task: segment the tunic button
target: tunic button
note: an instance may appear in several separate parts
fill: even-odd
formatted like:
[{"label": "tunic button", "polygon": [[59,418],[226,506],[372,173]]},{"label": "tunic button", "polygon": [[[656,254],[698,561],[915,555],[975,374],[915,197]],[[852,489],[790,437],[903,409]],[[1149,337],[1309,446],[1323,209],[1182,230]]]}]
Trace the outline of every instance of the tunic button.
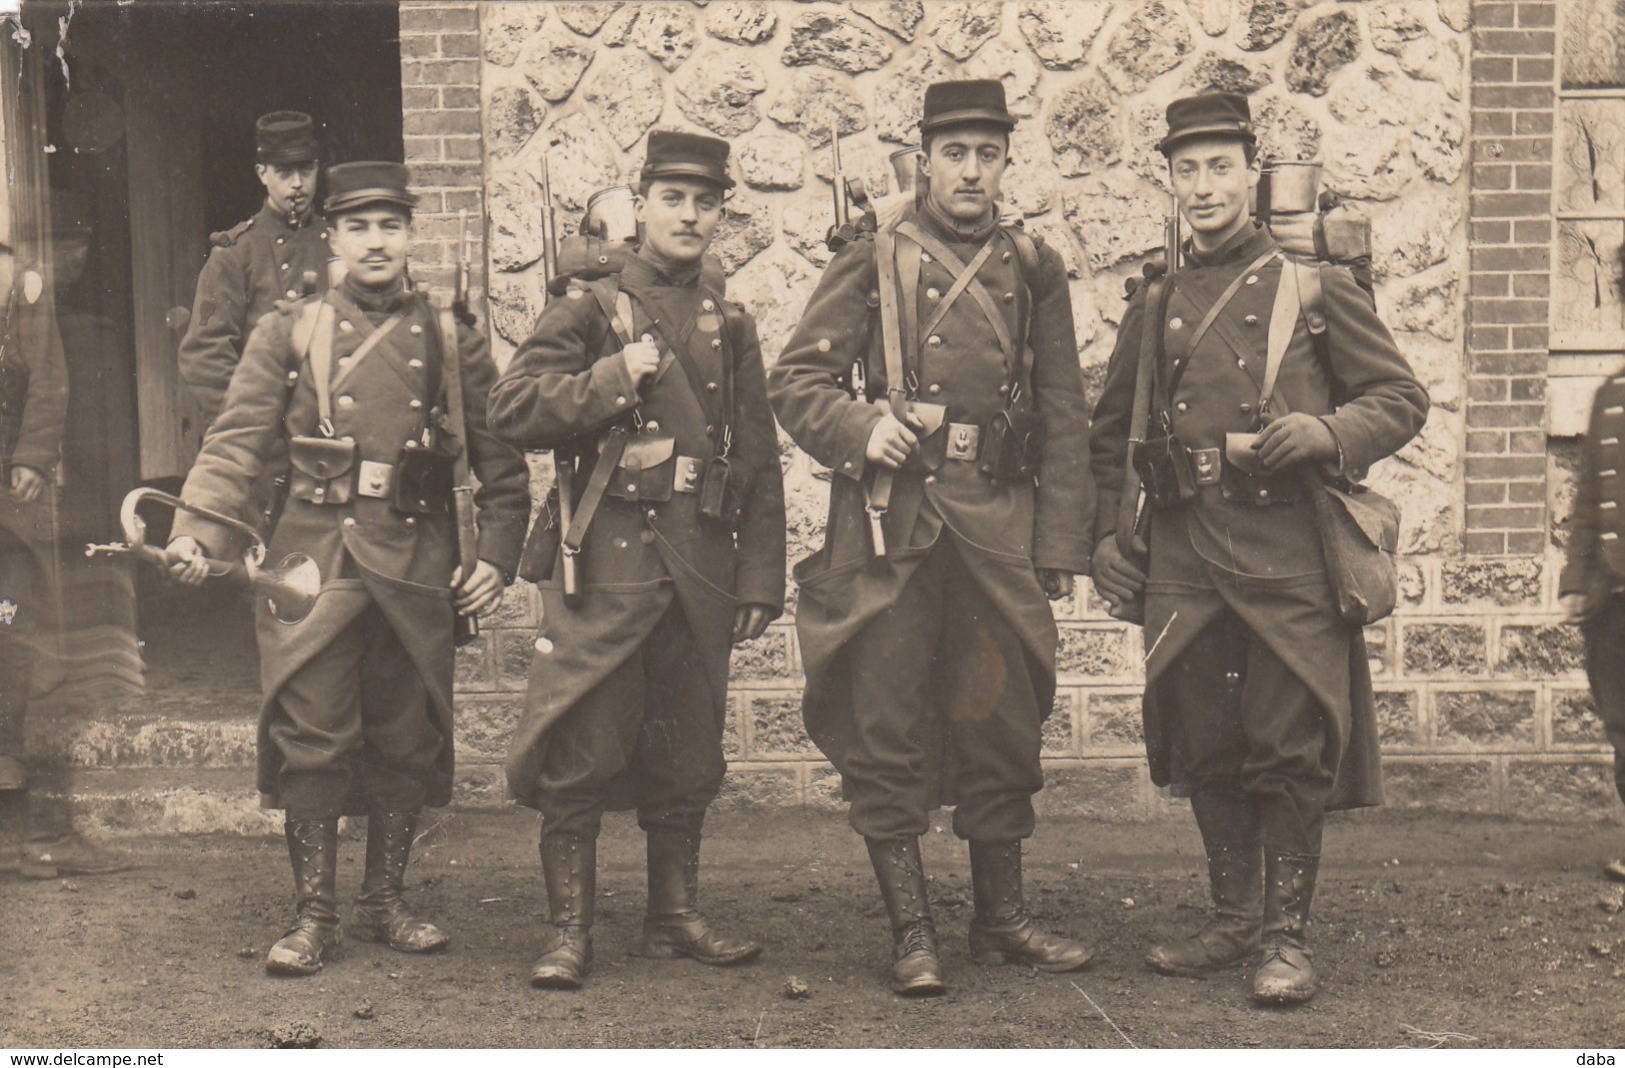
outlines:
[{"label": "tunic button", "polygon": [[922,252],[921,257],[922,262],[927,263],[932,262],[932,258],[929,253]]},{"label": "tunic button", "polygon": [[1188,407],[1186,402],[1181,401],[1176,404],[1176,410],[1182,413],[1187,411]]},{"label": "tunic button", "polygon": [[615,398],[615,403],[619,406],[624,406],[627,402],[627,398],[623,395],[617,395]]},{"label": "tunic button", "polygon": [[296,290],[290,289],[286,291],[286,298],[292,300],[297,299],[298,295]]},{"label": "tunic button", "polygon": [[1015,298],[1015,294],[1012,292],[1006,292],[1001,299],[1006,303],[1012,303]]},{"label": "tunic button", "polygon": [[1239,369],[1240,368],[1245,369],[1247,365],[1245,360],[1239,357],[1236,362]]},{"label": "tunic button", "polygon": [[658,420],[651,419],[646,424],[646,429],[651,433],[658,433],[660,426]]},{"label": "tunic button", "polygon": [[288,271],[290,265],[287,263],[282,263],[281,266],[281,270]]},{"label": "tunic button", "polygon": [[346,528],[354,528],[356,524],[356,521],[354,517],[345,517],[342,521],[342,525]]},{"label": "tunic button", "polygon": [[998,389],[998,393],[1001,397],[1009,395],[1010,389],[1008,384],[1001,384]]},{"label": "tunic button", "polygon": [[416,519],[410,516],[405,518],[404,523],[407,528],[414,528],[416,525]]},{"label": "tunic button", "polygon": [[1007,250],[1001,254],[1001,262],[1005,263],[1009,263],[1012,258],[1011,252]]},{"label": "tunic button", "polygon": [[424,403],[418,398],[413,398],[409,400],[409,407],[414,410],[421,409]]},{"label": "tunic button", "polygon": [[355,401],[352,395],[341,395],[337,400],[339,407],[348,408],[353,406]]},{"label": "tunic button", "polygon": [[931,383],[928,387],[928,393],[935,395],[941,393],[941,386],[937,383]]},{"label": "tunic button", "polygon": [[423,331],[421,325],[414,323],[409,328],[409,332],[413,335],[421,335]]},{"label": "tunic button", "polygon": [[842,463],[843,470],[850,470],[854,467],[851,461],[847,461]]},{"label": "tunic button", "polygon": [[278,237],[276,240],[276,244],[280,245],[285,243],[285,237]]},{"label": "tunic button", "polygon": [[714,301],[707,297],[706,299],[702,300],[702,309],[706,311],[714,311],[715,307]]},{"label": "tunic button", "polygon": [[719,350],[722,346],[722,342],[720,338],[713,338],[709,346],[714,350]]},{"label": "tunic button", "polygon": [[1173,330],[1178,330],[1182,328],[1184,324],[1182,318],[1175,316],[1169,320],[1169,328]]},{"label": "tunic button", "polygon": [[937,476],[933,474],[934,475],[928,475],[923,481],[928,485],[935,485],[937,481]]},{"label": "tunic button", "polygon": [[296,370],[290,370],[287,374],[287,384],[291,387],[297,383],[299,376],[299,372]]},{"label": "tunic button", "polygon": [[350,332],[354,330],[353,325],[347,320],[341,320],[338,325],[339,329],[343,332]]},{"label": "tunic button", "polygon": [[1251,285],[1256,284],[1259,280],[1258,276],[1255,274],[1247,277],[1244,284]]},{"label": "tunic button", "polygon": [[1250,327],[1255,327],[1258,323],[1258,317],[1253,314],[1249,314],[1244,317],[1244,323]]},{"label": "tunic button", "polygon": [[713,424],[708,424],[705,429],[705,432],[708,437],[715,435],[715,428]]},{"label": "tunic button", "polygon": [[658,517],[658,512],[652,508],[646,512],[646,518],[650,521],[655,521]]},{"label": "tunic button", "polygon": [[717,392],[719,387],[716,382],[708,382],[706,385],[706,389],[708,393],[713,393]]},{"label": "tunic button", "polygon": [[942,340],[940,336],[934,334],[927,337],[927,344],[932,347],[940,347]]},{"label": "tunic button", "polygon": [[830,340],[826,338],[820,338],[817,342],[816,346],[819,352],[829,352],[832,346]]},{"label": "tunic button", "polygon": [[423,368],[423,361],[414,357],[407,362],[410,368],[415,370]]},{"label": "tunic button", "polygon": [[1250,403],[1243,403],[1238,406],[1241,414],[1246,415],[1251,414],[1253,407]]},{"label": "tunic button", "polygon": [[940,297],[940,291],[934,287],[931,287],[926,290],[926,297],[930,300],[938,300]]},{"label": "tunic button", "polygon": [[624,549],[628,547],[628,541],[624,538],[616,538],[614,544],[617,549]]}]

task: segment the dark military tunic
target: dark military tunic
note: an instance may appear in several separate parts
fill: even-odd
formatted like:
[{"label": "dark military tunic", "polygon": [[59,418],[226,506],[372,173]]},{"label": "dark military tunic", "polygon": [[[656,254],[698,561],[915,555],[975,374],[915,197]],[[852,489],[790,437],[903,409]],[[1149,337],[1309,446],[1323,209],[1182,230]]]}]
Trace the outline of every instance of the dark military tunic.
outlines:
[{"label": "dark military tunic", "polygon": [[[972,462],[946,460],[934,471],[899,471],[884,522],[887,557],[872,558],[865,492],[873,477],[864,450],[881,410],[848,392],[849,371],[861,360],[869,396],[883,397],[887,386],[880,320],[876,245],[863,239],[836,252],[770,379],[770,394],[781,423],[802,448],[833,471],[824,545],[794,568],[801,590],[796,623],[807,680],[803,709],[808,733],[841,772],[859,832],[878,839],[921,833],[934,803],[957,803],[955,827],[966,838],[1007,839],[1031,833],[1031,794],[1039,788],[1039,726],[1052,706],[1058,633],[1036,567],[1080,574],[1088,569],[1093,493],[1086,455],[1087,417],[1064,265],[1055,251],[1039,244],[1036,269],[1025,278],[1014,238],[994,228],[963,235],[925,210],[915,221],[968,265],[987,241],[999,243],[970,284],[986,289],[1012,337],[1026,339],[1027,355],[1018,405],[1041,416],[1046,440],[1037,481],[993,482]],[[992,325],[967,289],[904,365],[917,371],[920,401],[947,405],[947,421],[984,427],[1005,405],[1008,370]],[[951,271],[926,254],[915,291],[900,296],[918,303],[922,331],[955,283]],[[890,670],[870,662],[877,647],[907,659]],[[976,696],[963,709],[938,699],[954,688]]]},{"label": "dark military tunic", "polygon": [[212,421],[222,408],[226,392],[254,325],[279,301],[291,301],[302,295],[306,271],[314,271],[318,294],[328,287],[327,263],[332,254],[328,243],[329,231],[322,218],[311,211],[298,220],[276,211],[267,203],[256,215],[231,229],[210,235],[213,246],[198,280],[193,312],[179,350],[180,377],[193,392],[206,421]]},{"label": "dark military tunic", "polygon": [[1596,708],[1615,753],[1616,789],[1625,800],[1625,540],[1625,522],[1620,515],[1625,496],[1625,382],[1624,370],[1603,382],[1594,399],[1579,469],[1566,565],[1560,580],[1560,596],[1580,595],[1585,598],[1584,619],[1581,625],[1586,647],[1586,665]]},{"label": "dark military tunic", "polygon": [[698,494],[677,492],[665,503],[604,496],[578,558],[583,601],[576,609],[564,604],[560,564],[539,584],[545,613],[522,720],[509,746],[507,788],[520,802],[543,810],[548,829],[592,833],[602,807],[638,807],[643,825],[698,819],[722,782],[721,747],[734,610],[750,603],[782,612],[785,580],[785,515],[777,439],[766,399],[759,343],[751,316],[700,282],[698,270],[665,274],[641,256],[631,256],[621,274],[594,282],[612,302],[617,285],[632,297],[631,337],[653,336],[668,359],[664,373],[635,391],[608,318],[594,293],[579,285],[549,304],[491,394],[490,425],[504,439],[524,447],[573,449],[583,457],[574,488],[578,498],[586,489],[601,435],[636,410],[647,430],[675,436],[675,454],[704,460],[721,452],[729,362],[733,379],[731,489],[739,517],[731,526],[699,515]]},{"label": "dark military tunic", "polygon": [[[24,750],[24,712],[49,623],[54,578],[52,508],[68,399],[68,380],[63,350],[49,298],[41,292],[27,293],[44,284],[36,271],[19,271],[14,289],[0,310],[0,463],[0,618],[0,756],[22,757]],[[21,502],[11,495],[11,471],[18,466],[34,469],[47,482],[36,502]]]},{"label": "dark military tunic", "polygon": [[[1255,658],[1271,665],[1274,715],[1246,757],[1249,782],[1276,777],[1273,787],[1291,791],[1292,774],[1271,763],[1321,762],[1332,808],[1381,803],[1372,691],[1362,633],[1338,619],[1310,501],[1261,506],[1224,500],[1219,485],[1206,485],[1186,504],[1155,510],[1151,520],[1145,631],[1147,685],[1144,721],[1152,778],[1157,784],[1188,783],[1194,754],[1182,753],[1175,689],[1164,676],[1201,639],[1201,659],[1213,659],[1214,626],[1256,636]],[[1277,256],[1249,275],[1192,352],[1188,338],[1232,280],[1275,244],[1265,231],[1250,226],[1213,253],[1188,252],[1188,265],[1175,276],[1162,328],[1167,372],[1183,364],[1169,414],[1173,433],[1190,449],[1223,448],[1226,433],[1254,432],[1273,303],[1284,260]],[[1429,401],[1367,297],[1344,268],[1322,270],[1330,364],[1321,361],[1301,316],[1282,361],[1273,409],[1321,416],[1340,446],[1343,471],[1354,478],[1410,440],[1424,423]],[[1123,477],[1141,334],[1148,313],[1143,288],[1126,311],[1091,428],[1091,452],[1101,503],[1094,522],[1096,540],[1113,536]],[[1308,740],[1297,719],[1325,720]],[[1218,660],[1246,654],[1245,641],[1217,654]],[[1210,686],[1209,702],[1225,699]],[[1263,705],[1265,694],[1242,695]],[[1246,670],[1232,662],[1231,677]]]},{"label": "dark military tunic", "polygon": [[[329,783],[317,791],[330,804],[332,778],[358,764],[390,766],[422,782],[423,801],[438,806],[450,799],[453,764],[453,605],[449,583],[458,558],[453,516],[402,516],[384,499],[357,493],[347,505],[325,505],[290,499],[269,544],[272,565],[297,552],[310,556],[320,567],[323,585],[314,610],[299,624],[282,624],[255,598],[264,703],[260,719],[259,786],[270,807],[288,807],[286,765]],[[272,447],[294,436],[315,434],[319,413],[310,362],[293,340],[301,310],[314,301],[327,300],[334,305],[332,381],[334,436],[356,440],[359,460],[393,465],[407,442],[418,443],[443,392],[436,317],[423,296],[401,292],[377,298],[348,283],[320,298],[310,298],[267,316],[254,330],[220,416],[212,426],[182,492],[186,500],[230,515],[242,508]],[[520,453],[496,439],[486,426],[485,398],[497,374],[484,337],[460,327],[467,447],[478,485],[479,558],[513,574],[529,512],[528,472]],[[194,536],[209,553],[228,541],[219,527],[183,513],[177,516],[174,534]],[[397,731],[432,732],[432,744],[390,745],[383,731],[365,729],[382,717]],[[396,313],[404,320],[358,362],[350,359],[377,325]],[[361,811],[362,798],[348,795],[345,810]]]}]

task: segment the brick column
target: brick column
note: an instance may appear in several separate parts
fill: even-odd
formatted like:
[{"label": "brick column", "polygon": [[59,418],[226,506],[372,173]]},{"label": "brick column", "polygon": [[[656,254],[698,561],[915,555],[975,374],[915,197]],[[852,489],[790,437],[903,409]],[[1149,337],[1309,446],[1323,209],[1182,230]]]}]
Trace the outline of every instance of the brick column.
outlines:
[{"label": "brick column", "polygon": [[1556,3],[1552,0],[1474,0],[1473,17],[1470,263],[1468,313],[1464,549],[1473,554],[1539,554],[1545,545],[1546,445],[1544,422],[1549,330],[1550,252],[1553,240],[1552,193],[1553,134],[1556,102]]},{"label": "brick column", "polygon": [[414,2],[400,3],[400,40],[403,116],[404,160],[411,168],[414,191],[420,198],[414,224],[415,240],[410,253],[414,281],[449,287],[457,251],[458,212],[465,209],[469,214],[472,300],[476,314],[484,321],[484,241],[480,79],[479,3],[467,2]]}]

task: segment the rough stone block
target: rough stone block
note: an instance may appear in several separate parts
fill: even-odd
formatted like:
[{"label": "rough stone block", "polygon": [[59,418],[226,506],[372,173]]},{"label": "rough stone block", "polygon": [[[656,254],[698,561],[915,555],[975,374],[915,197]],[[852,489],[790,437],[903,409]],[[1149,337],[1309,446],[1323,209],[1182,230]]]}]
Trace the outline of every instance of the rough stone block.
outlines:
[{"label": "rough stone block", "polygon": [[1486,666],[1486,634],[1481,624],[1404,623],[1401,629],[1404,671],[1408,674],[1482,675]]},{"label": "rough stone block", "polygon": [[454,731],[459,762],[501,762],[505,757],[507,746],[523,714],[524,702],[519,698],[498,700],[466,700],[458,702]]},{"label": "rough stone block", "polygon": [[732,809],[758,805],[766,807],[784,807],[800,803],[799,768],[793,764],[735,764],[729,770],[713,808]]},{"label": "rough stone block", "polygon": [[1297,14],[1303,5],[1303,0],[1245,0],[1243,6],[1243,17],[1239,43],[1241,48],[1248,51],[1262,51],[1282,40],[1290,29]]},{"label": "rough stone block", "polygon": [[493,633],[499,662],[498,685],[500,689],[523,690],[528,682],[530,669],[535,653],[535,636],[528,631],[506,630]]},{"label": "rough stone block", "polygon": [[538,627],[540,619],[535,587],[530,583],[517,581],[505,591],[501,605],[495,612],[481,618],[481,627],[493,630],[508,628],[533,628]]},{"label": "rough stone block", "polygon": [[1511,559],[1458,558],[1441,561],[1442,600],[1447,604],[1489,603],[1500,606],[1535,605],[1540,604],[1543,563],[1539,558]]},{"label": "rough stone block", "polygon": [[1552,740],[1554,744],[1568,746],[1595,746],[1608,744],[1602,723],[1597,713],[1594,699],[1589,691],[1584,689],[1554,690],[1552,697]]},{"label": "rough stone block", "polygon": [[1042,751],[1044,756],[1073,756],[1078,754],[1078,733],[1077,723],[1082,702],[1080,694],[1074,691],[1062,691],[1057,693],[1051,713],[1044,722],[1042,734]]},{"label": "rough stone block", "polygon": [[1584,650],[1582,638],[1578,628],[1565,624],[1539,625],[1507,624],[1500,629],[1500,653],[1497,663],[1497,671],[1539,677],[1546,677],[1580,671],[1584,666]]},{"label": "rough stone block", "polygon": [[1192,38],[1184,12],[1185,5],[1156,0],[1149,0],[1134,11],[1116,30],[1107,45],[1107,63],[1103,66],[1108,79],[1122,93],[1136,93],[1143,90],[1158,76],[1177,67],[1192,48]]},{"label": "rough stone block", "polygon": [[503,769],[499,764],[479,764],[459,763],[453,785],[453,804],[460,808],[487,810],[506,807],[509,803],[506,797]]},{"label": "rough stone block", "polygon": [[731,677],[732,681],[791,680],[789,645],[791,631],[783,626],[772,626],[760,638],[734,647],[731,662]]},{"label": "rough stone block", "polygon": [[1022,34],[1046,68],[1068,71],[1084,64],[1090,46],[1111,10],[1109,5],[1088,3],[1064,2],[1060,0],[1030,0],[1021,4],[1018,20]]},{"label": "rough stone block", "polygon": [[825,811],[839,812],[845,810],[847,802],[842,793],[842,783],[840,774],[829,764],[812,765],[807,769],[809,774],[805,803],[812,807]]},{"label": "rough stone block", "polygon": [[1420,737],[1420,703],[1417,691],[1411,690],[1383,691],[1374,694],[1380,744],[1384,746],[1411,746],[1417,744]]},{"label": "rough stone block", "polygon": [[748,754],[754,759],[792,759],[817,753],[816,748],[806,734],[801,717],[801,702],[799,696],[753,696],[748,700],[749,726]]},{"label": "rough stone block", "polygon": [[1495,778],[1491,764],[1484,760],[1460,761],[1402,761],[1388,760],[1383,765],[1385,804],[1389,807],[1408,810],[1469,813],[1491,813],[1496,811]]},{"label": "rough stone block", "polygon": [[893,53],[893,46],[885,36],[870,29],[863,23],[833,12],[814,11],[801,15],[791,27],[791,39],[782,56],[782,62],[788,66],[820,65],[848,73],[876,70],[885,65]]},{"label": "rough stone block", "polygon": [[1045,769],[1045,788],[1035,798],[1035,807],[1040,817],[1079,817],[1124,822],[1144,822],[1150,817],[1146,799],[1147,788],[1142,764],[1070,763]]},{"label": "rough stone block", "polygon": [[1091,693],[1088,698],[1087,713],[1088,732],[1087,744],[1092,747],[1144,747],[1142,712],[1143,697],[1139,694],[1109,694]]},{"label": "rough stone block", "polygon": [[1536,698],[1533,690],[1437,691],[1434,696],[1436,734],[1439,741],[1448,744],[1466,744],[1481,747],[1527,746],[1537,740]]},{"label": "rough stone block", "polygon": [[454,683],[458,690],[491,690],[496,688],[494,665],[494,654],[491,648],[492,636],[484,633],[476,641],[455,650]]},{"label": "rough stone block", "polygon": [[1286,70],[1287,84],[1295,91],[1322,97],[1327,91],[1332,74],[1358,56],[1360,46],[1359,24],[1354,14],[1346,11],[1336,11],[1316,19],[1301,30]]},{"label": "rough stone block", "polygon": [[1136,669],[1127,652],[1126,637],[1121,627],[1111,629],[1068,626],[1060,631],[1060,646],[1057,656],[1057,666],[1059,674],[1066,677],[1094,678],[1127,675]]},{"label": "rough stone block", "polygon": [[1610,767],[1604,762],[1555,762],[1511,761],[1507,770],[1507,810],[1524,818],[1573,819],[1577,818],[1610,819],[1616,817],[1619,803]]},{"label": "rough stone block", "polygon": [[938,47],[960,61],[966,60],[984,44],[999,33],[1002,20],[1001,4],[996,0],[963,0],[941,7],[932,35]]}]

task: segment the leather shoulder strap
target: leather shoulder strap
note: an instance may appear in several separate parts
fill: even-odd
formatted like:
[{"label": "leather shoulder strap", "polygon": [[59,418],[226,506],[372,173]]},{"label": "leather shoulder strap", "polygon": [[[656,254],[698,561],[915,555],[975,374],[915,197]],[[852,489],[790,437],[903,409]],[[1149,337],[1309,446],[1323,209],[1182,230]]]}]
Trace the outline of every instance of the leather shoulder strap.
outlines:
[{"label": "leather shoulder strap", "polygon": [[[878,273],[877,286],[879,293],[887,390],[893,406],[893,414],[902,420],[906,411],[907,395],[904,378],[901,331],[898,302],[897,265],[895,232],[890,228],[881,228],[876,235],[875,243]],[[904,411],[897,410],[900,403]]]},{"label": "leather shoulder strap", "polygon": [[313,327],[308,338],[307,356],[311,365],[319,415],[318,429],[324,436],[332,437],[334,433],[332,418],[331,382],[333,311],[331,304],[323,300],[316,303],[316,312]]},{"label": "leather shoulder strap", "polygon": [[[1302,312],[1300,286],[1303,267],[1296,260],[1287,259],[1282,265],[1268,328],[1265,370],[1257,406],[1260,418],[1272,411],[1273,396],[1281,366]],[[1283,403],[1280,407],[1283,415],[1287,409]]]}]

